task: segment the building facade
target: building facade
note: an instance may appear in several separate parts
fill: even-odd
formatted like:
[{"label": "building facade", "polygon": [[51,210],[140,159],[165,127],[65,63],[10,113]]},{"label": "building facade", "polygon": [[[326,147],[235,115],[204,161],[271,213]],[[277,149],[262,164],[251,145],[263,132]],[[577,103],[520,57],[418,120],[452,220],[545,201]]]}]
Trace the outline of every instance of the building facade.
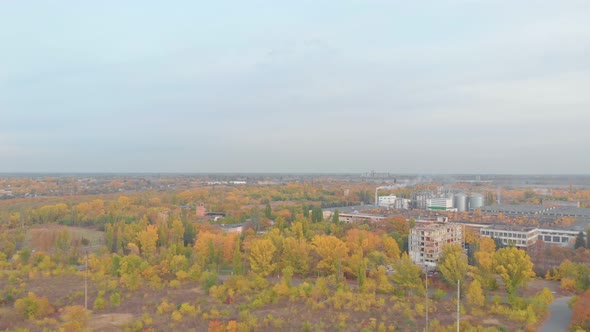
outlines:
[{"label": "building facade", "polygon": [[421,223],[410,230],[409,241],[409,253],[410,257],[415,264],[426,266],[435,266],[438,262],[442,253],[443,247],[446,245],[456,244],[463,245],[463,225],[455,223],[446,222],[442,223],[432,223]]},{"label": "building facade", "polygon": [[389,207],[394,205],[396,200],[396,196],[394,195],[388,195],[386,196],[378,196],[378,206],[385,207]]},{"label": "building facade", "polygon": [[426,200],[427,208],[427,209],[432,210],[440,210],[445,211],[454,209],[453,208],[453,198],[441,197],[438,197],[434,198],[430,198]]},{"label": "building facade", "polygon": [[520,248],[526,248],[536,243],[539,233],[539,229],[532,227],[511,226],[501,225],[495,225],[480,229],[480,236],[498,239],[504,246],[514,246]]}]

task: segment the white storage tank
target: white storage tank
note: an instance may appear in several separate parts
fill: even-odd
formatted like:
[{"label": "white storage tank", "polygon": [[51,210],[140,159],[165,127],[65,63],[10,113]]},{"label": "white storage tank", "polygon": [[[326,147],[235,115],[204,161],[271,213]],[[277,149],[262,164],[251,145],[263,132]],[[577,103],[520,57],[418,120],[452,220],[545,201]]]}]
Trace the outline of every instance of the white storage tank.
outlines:
[{"label": "white storage tank", "polygon": [[468,207],[468,196],[463,193],[459,193],[453,196],[453,205],[457,210],[458,211],[467,211]]},{"label": "white storage tank", "polygon": [[482,194],[476,193],[472,193],[469,198],[469,210],[475,210],[484,206],[484,197]]}]

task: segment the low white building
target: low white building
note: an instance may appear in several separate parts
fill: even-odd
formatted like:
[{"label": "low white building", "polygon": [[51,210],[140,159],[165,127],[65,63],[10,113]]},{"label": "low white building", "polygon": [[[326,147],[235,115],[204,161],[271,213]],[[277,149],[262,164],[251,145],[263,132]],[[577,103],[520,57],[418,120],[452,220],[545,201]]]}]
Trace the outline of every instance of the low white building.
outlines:
[{"label": "low white building", "polygon": [[453,200],[452,198],[442,197],[437,197],[435,198],[430,198],[426,200],[427,209],[430,210],[442,210],[444,211],[453,210]]},{"label": "low white building", "polygon": [[394,205],[397,197],[394,195],[389,195],[385,196],[378,196],[378,206],[385,207],[389,207]]},{"label": "low white building", "polygon": [[579,232],[580,231],[560,229],[551,229],[531,227],[497,225],[480,228],[479,232],[481,236],[489,237],[501,240],[502,244],[507,245],[513,245],[520,248],[526,248],[534,244],[539,240],[540,240],[548,244],[557,245],[565,247],[573,247]]},{"label": "low white building", "polygon": [[538,239],[546,243],[551,244],[558,245],[566,247],[574,247],[576,239],[580,231],[565,230],[559,229],[547,229],[539,228]]},{"label": "low white building", "polygon": [[514,246],[520,248],[526,248],[536,243],[538,238],[539,230],[534,227],[511,226],[503,225],[495,225],[480,229],[480,236],[488,237],[500,240],[503,245],[510,246]]}]

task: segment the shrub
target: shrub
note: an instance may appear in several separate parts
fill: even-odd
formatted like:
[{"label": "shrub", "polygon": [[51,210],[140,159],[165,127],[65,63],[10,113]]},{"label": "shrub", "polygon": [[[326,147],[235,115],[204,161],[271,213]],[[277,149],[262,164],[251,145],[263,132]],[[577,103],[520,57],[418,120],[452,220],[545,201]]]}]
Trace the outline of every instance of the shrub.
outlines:
[{"label": "shrub", "polygon": [[194,317],[197,315],[197,311],[196,308],[188,303],[184,302],[186,303],[181,304],[180,308],[177,310],[183,315],[190,315],[188,316]]},{"label": "shrub", "polygon": [[102,296],[98,296],[95,300],[93,306],[94,309],[96,310],[100,310],[105,308],[106,304],[104,299]]},{"label": "shrub", "polygon": [[157,310],[158,314],[162,315],[168,313],[170,313],[174,308],[174,304],[170,303],[165,299],[164,299],[161,304],[157,307]]},{"label": "shrub", "polygon": [[88,313],[85,308],[79,305],[73,306],[67,306],[60,310],[60,319],[65,323],[60,327],[65,331],[81,331],[86,324],[88,320]]},{"label": "shrub", "polygon": [[38,298],[33,292],[29,292],[27,296],[23,298],[16,300],[14,306],[18,314],[23,316],[28,319],[32,318],[37,319],[45,317],[53,313],[54,309],[49,303],[48,299],[45,297]]},{"label": "shrub", "polygon": [[218,277],[217,273],[208,271],[204,271],[206,272],[203,272],[200,278],[201,285],[202,289],[208,292],[210,288],[218,284]]},{"label": "shrub", "polygon": [[111,307],[118,307],[121,303],[121,297],[119,292],[114,292],[114,293],[110,295],[110,303]]}]

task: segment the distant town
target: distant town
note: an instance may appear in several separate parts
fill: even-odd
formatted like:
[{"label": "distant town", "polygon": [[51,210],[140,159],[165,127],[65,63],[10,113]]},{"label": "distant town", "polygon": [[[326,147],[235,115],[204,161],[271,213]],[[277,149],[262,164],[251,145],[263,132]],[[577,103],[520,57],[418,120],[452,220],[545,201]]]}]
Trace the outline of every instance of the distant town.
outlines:
[{"label": "distant town", "polygon": [[[557,324],[566,328],[584,326],[586,317],[580,311],[590,288],[590,176],[460,175],[402,175],[374,171],[358,174],[0,174],[0,296],[1,304],[0,329],[128,330],[161,329],[231,331],[272,331],[288,327],[300,330],[337,330],[335,326],[372,331],[415,330],[438,331],[459,329],[467,331],[538,330],[545,324]],[[553,309],[574,298],[578,303],[566,311]]]}]

